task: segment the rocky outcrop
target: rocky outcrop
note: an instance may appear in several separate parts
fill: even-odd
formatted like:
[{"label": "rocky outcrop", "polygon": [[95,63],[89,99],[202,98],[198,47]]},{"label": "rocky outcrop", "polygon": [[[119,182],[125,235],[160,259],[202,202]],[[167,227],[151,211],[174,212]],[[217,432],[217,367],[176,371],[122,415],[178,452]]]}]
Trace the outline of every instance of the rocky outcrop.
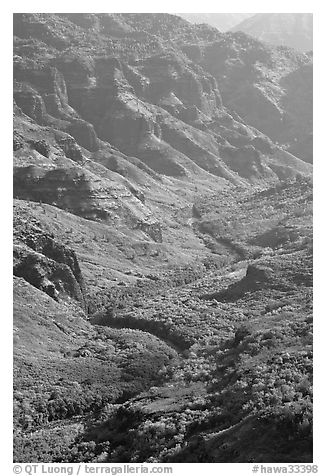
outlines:
[{"label": "rocky outcrop", "polygon": [[65,156],[77,163],[83,163],[84,159],[81,148],[79,147],[74,138],[68,135],[69,134],[61,133],[57,132],[55,135],[56,142],[63,151]]},{"label": "rocky outcrop", "polygon": [[51,236],[40,229],[40,228],[17,217],[18,223],[15,234],[14,257],[14,276],[22,277],[32,285],[45,292],[51,297],[57,300],[71,298],[79,302],[84,309],[86,305],[84,281],[75,252],[71,249],[60,243]]},{"label": "rocky outcrop", "polygon": [[16,245],[14,248],[14,275],[23,278],[35,287],[46,293],[55,300],[71,298],[77,301],[85,308],[85,302],[82,282],[78,282],[71,268],[68,264],[58,262],[49,258],[26,247]]}]

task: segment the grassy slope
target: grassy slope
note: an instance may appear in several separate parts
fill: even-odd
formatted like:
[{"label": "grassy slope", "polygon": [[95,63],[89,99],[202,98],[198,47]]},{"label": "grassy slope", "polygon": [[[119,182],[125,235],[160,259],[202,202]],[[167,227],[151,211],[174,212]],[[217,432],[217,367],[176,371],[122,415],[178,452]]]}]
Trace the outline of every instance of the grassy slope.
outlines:
[{"label": "grassy slope", "polygon": [[14,278],[14,338],[15,344],[14,367],[15,384],[14,389],[14,406],[16,438],[15,443],[15,459],[20,461],[51,460],[51,454],[59,440],[50,443],[44,454],[39,452],[32,442],[37,441],[40,430],[44,429],[43,434],[51,434],[57,420],[64,423],[58,423],[58,428],[71,425],[70,420],[76,419],[83,420],[83,416],[100,409],[107,403],[127,398],[153,384],[161,382],[160,369],[178,356],[175,351],[151,335],[143,332],[128,330],[119,331],[91,326],[78,306],[62,303],[58,303],[20,278]]},{"label": "grassy slope", "polygon": [[[87,288],[88,310],[93,316],[91,325],[81,309],[70,301],[55,301],[20,278],[15,278],[15,461],[25,461],[247,461],[245,442],[236,440],[235,430],[240,429],[246,441],[252,441],[252,460],[276,459],[288,450],[289,458],[309,461],[311,420],[310,408],[311,308],[311,184],[303,179],[259,194],[226,186],[225,180],[193,167],[187,177],[160,176],[132,158],[127,158],[107,144],[103,152],[91,154],[85,149],[79,149],[80,165],[67,158],[54,139],[51,127],[42,127],[20,113],[17,128],[23,145],[15,152],[15,164],[19,167],[34,164],[43,171],[54,166],[77,169],[87,174],[91,191],[104,192],[104,200],[111,200],[116,190],[122,216],[115,222],[86,219],[53,206],[36,201],[15,200],[15,238],[18,244],[34,224],[76,252]],[[163,243],[155,242],[139,227],[126,224],[125,217],[144,218],[149,211],[162,225]],[[62,41],[56,31],[60,26],[67,34],[72,30],[67,23],[53,17],[41,27],[48,31],[49,45]],[[98,54],[107,47],[105,38],[87,30],[92,40],[89,46],[82,31],[76,28],[74,40],[86,50],[99,40]],[[182,26],[175,32],[182,45],[185,36],[197,42],[197,33],[174,17]],[[36,63],[44,61],[44,45],[31,41],[30,52]],[[153,26],[151,16],[125,16],[131,26],[143,22]],[[174,118],[176,148],[184,148],[184,134]],[[39,143],[44,137],[49,147],[44,156],[29,144],[31,139]],[[265,423],[273,432],[264,439],[253,432],[255,426],[263,431]],[[279,431],[293,442],[273,447]],[[136,202],[132,194],[145,192],[146,206]],[[127,32],[122,16],[114,19],[115,27]],[[289,371],[277,385],[275,375],[284,368]],[[184,125],[184,130],[197,136],[198,146],[202,134]],[[293,158],[273,155],[276,165]],[[130,50],[128,40],[121,40],[122,53]],[[47,45],[47,59],[58,54]],[[17,39],[18,51],[27,41]],[[166,35],[166,19],[159,26]],[[247,273],[248,261],[253,263],[252,273]],[[299,163],[304,173],[312,167]],[[234,140],[239,138],[233,130],[228,132]],[[76,142],[69,153],[79,151]],[[138,44],[136,53],[142,54],[142,45]],[[216,442],[224,441],[216,453]],[[254,391],[242,391],[255,384]],[[118,162],[110,165],[111,155]],[[262,448],[255,445],[260,437]]]},{"label": "grassy slope", "polygon": [[[224,211],[230,225],[226,232],[248,253],[246,258],[220,269],[218,273],[212,269],[205,272],[205,276],[187,284],[181,284],[180,275],[186,279],[185,271],[179,270],[179,285],[165,279],[142,289],[142,294],[130,293],[124,304],[108,314],[104,322],[119,328],[91,325],[77,317],[75,322],[73,342],[52,323],[46,335],[57,332],[61,346],[68,354],[63,361],[57,350],[46,354],[46,363],[23,350],[29,366],[18,380],[18,400],[28,394],[28,406],[18,411],[24,425],[36,425],[32,438],[33,448],[27,446],[22,432],[15,445],[27,460],[100,461],[180,461],[199,462],[290,461],[311,462],[311,358],[312,354],[311,263],[311,184],[307,180],[252,195],[237,203],[229,196],[231,207]],[[275,238],[274,228],[281,221],[283,227],[296,233]],[[74,413],[78,417],[75,423],[70,412],[71,399],[78,402],[81,409]],[[35,402],[40,405],[40,390],[46,397],[42,409],[35,413]],[[239,217],[246,218],[249,209],[251,227],[245,228]],[[65,321],[60,308],[60,317],[53,316],[69,330],[70,323]],[[150,392],[129,398],[147,386],[154,385]],[[44,304],[47,314],[53,305],[49,297]],[[150,364],[156,361],[157,367],[145,369],[150,355]],[[209,215],[213,225],[215,218],[210,204]],[[168,346],[145,330],[155,334],[172,346]],[[175,345],[180,353],[179,361],[175,360]],[[298,214],[297,203],[305,203]],[[201,209],[203,219],[208,220],[208,215]],[[85,356],[72,357],[77,351]],[[68,439],[63,449],[61,439]],[[251,272],[246,272],[249,260]],[[48,417],[49,407],[54,416]],[[214,239],[219,240],[216,229]],[[80,332],[76,322],[82,325]]]}]

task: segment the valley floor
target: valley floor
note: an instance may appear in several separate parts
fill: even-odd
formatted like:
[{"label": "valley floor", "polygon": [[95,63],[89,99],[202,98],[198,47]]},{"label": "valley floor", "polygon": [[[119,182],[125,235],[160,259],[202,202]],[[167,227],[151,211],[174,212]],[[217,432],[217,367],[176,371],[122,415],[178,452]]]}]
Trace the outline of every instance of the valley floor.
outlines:
[{"label": "valley floor", "polygon": [[[18,267],[15,279],[15,390],[15,462],[312,462],[312,298],[311,183],[303,179],[260,192],[250,193],[240,202],[230,192],[216,202],[206,197],[196,204],[198,217],[192,220],[193,231],[209,250],[209,257],[189,266],[162,267],[160,272],[143,274],[132,271],[125,274],[126,279],[105,290],[93,286],[88,305],[88,319],[77,301],[56,300],[33,285],[23,266]],[[28,206],[18,201],[16,218],[23,227],[24,218]],[[53,210],[45,205],[45,212],[38,216],[39,221]],[[86,257],[80,254],[81,267],[87,271]],[[23,237],[18,233],[16,239],[20,243]]]}]

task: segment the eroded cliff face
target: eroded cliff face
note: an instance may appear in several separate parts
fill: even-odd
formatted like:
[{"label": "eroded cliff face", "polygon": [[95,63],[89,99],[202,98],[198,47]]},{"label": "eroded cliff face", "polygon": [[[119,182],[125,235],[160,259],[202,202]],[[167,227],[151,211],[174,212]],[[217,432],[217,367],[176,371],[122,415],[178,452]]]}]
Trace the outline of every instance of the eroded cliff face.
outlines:
[{"label": "eroded cliff face", "polygon": [[[284,121],[294,122],[290,149],[297,140],[299,123],[296,114],[287,112],[293,102],[285,86],[280,88],[280,78],[285,82],[282,65],[286,64],[286,72],[294,74],[300,65],[310,62],[307,57],[268,48],[244,35],[223,35],[212,28],[193,26],[181,20],[176,22],[175,41],[170,38],[163,48],[164,29],[160,25],[154,37],[150,29],[141,38],[142,19],[136,15],[120,15],[118,20],[124,24],[124,31],[112,29],[117,17],[98,15],[92,29],[83,16],[53,15],[46,17],[38,15],[19,15],[14,23],[17,35],[14,75],[15,79],[15,100],[22,111],[41,125],[63,131],[74,137],[78,145],[92,152],[105,149],[110,144],[128,156],[136,156],[158,174],[176,177],[185,177],[194,173],[193,162],[206,172],[238,184],[253,177],[241,174],[244,167],[225,164],[219,149],[220,145],[238,146],[235,142],[240,131],[243,146],[248,145],[256,148],[257,140],[266,141],[264,133],[284,144],[289,142],[289,137],[284,137]],[[58,47],[53,31],[61,31],[67,47]],[[278,180],[278,174],[270,169],[265,175],[269,181]],[[271,148],[262,160],[268,170],[268,158],[274,154]],[[109,54],[103,55],[103,41],[109,42]],[[280,71],[273,85],[271,69]],[[95,31],[100,35],[96,45],[94,39]],[[225,109],[225,105],[237,112],[240,116]],[[164,21],[172,21],[172,17],[167,16]],[[26,39],[30,36],[36,37],[33,41]],[[252,164],[257,163],[253,153]],[[194,37],[198,43],[192,46]],[[68,48],[69,40],[74,46]],[[242,153],[236,162],[241,162]]]},{"label": "eroded cliff face", "polygon": [[[240,32],[226,34],[222,39],[208,43],[202,48],[199,63],[214,76],[218,83],[224,105],[238,113],[244,122],[258,129],[284,148],[307,162],[312,163],[312,148],[311,144],[312,128],[312,93],[313,87],[312,64],[312,53],[302,54],[282,46],[270,47]],[[190,57],[194,58],[192,51],[188,49],[184,50]]]},{"label": "eroded cliff face", "polygon": [[[91,152],[81,147],[72,136],[64,132],[48,127],[42,127],[31,122],[29,117],[17,110],[14,139],[16,151],[14,170],[14,197],[18,198],[51,204],[75,214],[93,220],[99,220],[118,227],[122,224],[134,228],[141,229],[153,239],[158,241],[162,240],[159,221],[154,217],[151,211],[144,203],[143,193],[137,185],[101,164],[87,159],[91,156]],[[104,155],[108,158],[115,158],[114,151],[110,149],[110,153]]]},{"label": "eroded cliff face", "polygon": [[[311,175],[311,165],[299,159],[310,160],[309,142],[306,138],[311,126],[310,90],[311,58],[284,48],[269,47],[241,33],[224,34],[206,25],[192,25],[178,17],[163,14],[16,14],[14,22],[14,198],[39,204],[38,212],[46,214],[52,210],[41,206],[47,204],[81,219],[94,223],[94,236],[84,223],[73,220],[75,227],[85,230],[85,239],[103,240],[98,252],[110,254],[109,264],[115,267],[114,279],[121,279],[119,266],[125,258],[135,263],[139,256],[156,257],[159,264],[190,261],[207,253],[206,243],[193,226],[193,205],[197,197],[207,193],[214,194],[237,187],[241,189],[264,188],[284,180]],[[82,286],[66,258],[60,261],[24,240],[16,250],[16,272],[55,297],[57,292],[82,300]],[[92,273],[86,264],[87,284],[97,289]],[[106,284],[112,277],[105,271],[105,263],[100,274]],[[58,223],[66,223],[66,216],[51,211],[51,217],[58,215]],[[87,261],[88,250],[79,255],[84,267]],[[65,275],[61,290],[59,274]],[[78,245],[71,238],[70,243],[79,251]],[[140,259],[140,267],[148,266]],[[129,272],[129,264],[121,267]],[[33,277],[26,270],[30,266]],[[65,246],[64,241],[55,247]]]},{"label": "eroded cliff face", "polygon": [[16,168],[14,175],[14,188],[15,198],[52,204],[70,212],[91,220],[99,220],[118,227],[122,223],[132,228],[138,227],[147,233],[156,241],[162,241],[160,226],[148,208],[144,205],[140,199],[125,186],[117,184],[106,178],[98,180],[97,176],[89,172],[73,167],[64,167],[47,170],[39,166],[32,165]]},{"label": "eroded cliff face", "polygon": [[[229,461],[244,461],[249,453],[240,448],[239,457],[196,444],[203,430],[208,435],[245,421],[249,411],[256,412],[248,433],[254,441],[262,394],[247,395],[242,388],[253,388],[238,362],[254,367],[253,379],[276,375],[285,368],[273,367],[264,346],[266,329],[272,325],[269,310],[281,297],[290,314],[280,318],[279,340],[270,344],[272,359],[283,359],[284,349],[305,348],[310,359],[308,294],[311,286],[311,164],[307,163],[311,151],[305,135],[310,132],[310,57],[286,49],[270,48],[242,34],[224,34],[206,25],[193,25],[171,14],[18,14],[14,16],[14,195],[15,379],[15,458],[20,461],[148,461]],[[304,366],[291,382],[300,401],[300,385],[309,373]],[[240,331],[237,326],[254,318],[258,332]],[[291,461],[296,461],[297,440],[293,440]],[[220,365],[231,381],[221,382]],[[72,433],[71,423],[76,416],[81,423]],[[264,448],[267,461],[271,454],[269,439]],[[275,401],[288,402],[287,391]],[[282,444],[287,451],[289,439],[286,432]],[[232,379],[236,368],[240,385]],[[131,437],[126,439],[126,419]],[[197,453],[192,451],[192,432]],[[306,458],[311,449],[304,443]]]},{"label": "eroded cliff face", "polygon": [[51,235],[40,228],[38,223],[32,221],[22,213],[18,213],[16,208],[14,218],[15,231],[14,236],[14,261],[13,268],[15,276],[23,278],[33,286],[44,292],[57,301],[62,300],[66,301],[75,300],[85,311],[87,307],[86,298],[86,293],[84,281],[77,257],[74,251],[57,240]]},{"label": "eroded cliff face", "polygon": [[[311,154],[309,138],[311,134],[311,57],[285,48],[270,47],[241,33],[223,34],[207,25],[192,25],[176,16],[159,14],[15,14],[14,21],[14,193],[15,199],[45,204],[99,225],[104,240],[108,240],[105,229],[115,230],[122,244],[134,237],[132,247],[154,250],[153,242],[163,246],[155,251],[163,262],[178,258],[186,261],[206,249],[193,224],[192,210],[196,197],[237,187],[241,189],[264,188],[284,180],[311,175]],[[16,252],[17,262],[37,260],[35,253],[45,254],[37,248],[27,251],[24,243]],[[45,275],[53,275],[55,266],[45,262],[52,257],[39,259]],[[135,259],[135,253],[120,244],[116,249]],[[80,300],[77,290],[68,292]]]}]

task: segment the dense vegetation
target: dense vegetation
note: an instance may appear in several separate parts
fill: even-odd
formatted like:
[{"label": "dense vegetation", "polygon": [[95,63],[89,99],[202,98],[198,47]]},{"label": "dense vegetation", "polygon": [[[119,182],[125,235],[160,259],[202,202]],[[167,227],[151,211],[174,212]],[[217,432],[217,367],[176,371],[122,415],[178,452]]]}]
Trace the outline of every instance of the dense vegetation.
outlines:
[{"label": "dense vegetation", "polygon": [[[233,262],[219,269],[207,267],[204,275],[188,269],[171,271],[157,280],[150,279],[146,286],[122,287],[125,295],[110,295],[110,306],[104,311],[105,301],[96,307],[92,319],[95,325],[84,324],[82,343],[64,351],[64,355],[34,359],[26,363],[26,353],[15,358],[20,371],[15,380],[16,459],[28,461],[193,461],[280,461],[311,461],[312,417],[312,360],[311,228],[309,224],[311,193],[310,181],[296,181],[266,192],[254,194],[223,211],[228,218],[229,229],[223,233],[239,243],[253,257],[245,259],[233,254]],[[290,238],[275,240],[275,234],[263,232],[262,221],[268,230],[273,230],[280,221],[286,229],[297,229]],[[216,228],[212,204],[208,203],[210,223],[203,207],[199,208],[201,216],[215,230],[210,235],[218,242],[220,230]],[[232,218],[249,215],[251,228],[239,234]],[[306,204],[298,214],[297,199]],[[235,436],[239,431],[243,437],[240,444]],[[261,242],[261,231],[268,237]],[[217,214],[221,217],[221,209],[215,208]]]},{"label": "dense vegetation", "polygon": [[14,457],[16,462],[185,462],[312,461],[312,218],[311,145],[307,139],[311,133],[311,57],[285,48],[270,47],[241,33],[222,33],[207,25],[192,25],[176,16],[161,14],[43,14],[15,14],[14,20]]}]

